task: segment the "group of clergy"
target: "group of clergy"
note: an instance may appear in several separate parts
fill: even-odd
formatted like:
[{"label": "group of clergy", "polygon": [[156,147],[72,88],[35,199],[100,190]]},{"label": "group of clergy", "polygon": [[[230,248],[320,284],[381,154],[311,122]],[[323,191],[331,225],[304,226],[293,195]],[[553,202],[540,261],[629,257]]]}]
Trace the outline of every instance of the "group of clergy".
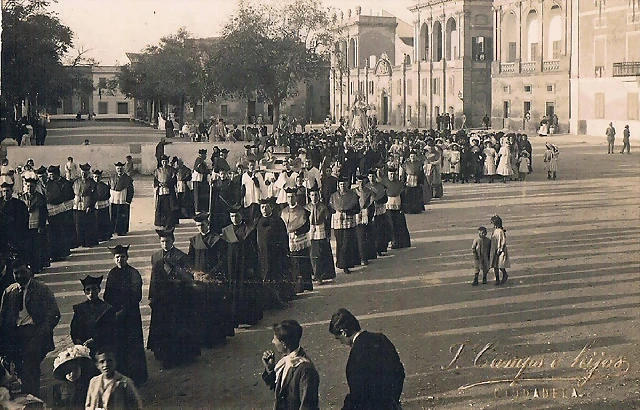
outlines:
[{"label": "group of clergy", "polygon": [[[115,172],[108,180],[103,181],[101,170],[93,169],[88,163],[79,165],[80,173],[75,179],[70,180],[63,177],[59,165],[41,166],[34,170],[25,170],[21,173],[12,172],[3,177],[1,185],[2,197],[0,204],[0,254],[4,260],[17,257],[26,261],[34,273],[38,273],[53,262],[63,261],[70,255],[71,249],[79,247],[91,247],[110,239],[113,234],[126,235],[129,230],[130,207],[134,194],[133,178],[124,172],[125,164],[119,161],[115,166]],[[15,193],[13,188],[20,184],[22,192]]]}]

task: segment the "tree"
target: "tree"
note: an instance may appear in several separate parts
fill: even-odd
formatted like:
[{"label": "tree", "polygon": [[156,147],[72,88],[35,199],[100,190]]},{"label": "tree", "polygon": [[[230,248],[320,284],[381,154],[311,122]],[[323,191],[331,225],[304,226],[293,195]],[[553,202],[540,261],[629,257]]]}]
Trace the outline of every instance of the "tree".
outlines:
[{"label": "tree", "polygon": [[219,46],[207,66],[218,80],[226,94],[242,97],[257,97],[271,102],[274,107],[274,124],[278,122],[280,106],[295,90],[301,80],[315,78],[322,69],[328,65],[328,57],[333,37],[331,26],[330,9],[324,9],[320,0],[288,0],[275,7],[270,7],[263,4],[258,8],[242,1],[237,12],[224,27]]},{"label": "tree", "polygon": [[129,97],[143,100],[160,101],[180,107],[179,123],[183,124],[183,114],[185,103],[189,102],[195,104],[205,96],[205,92],[210,88],[206,86],[202,58],[202,51],[198,44],[183,27],[174,35],[163,37],[158,45],[148,46],[140,54],[136,54],[135,61],[122,67],[118,78],[119,86],[122,92]]},{"label": "tree", "polygon": [[48,0],[6,0],[3,7],[2,54],[2,97],[6,102],[7,108],[12,107],[18,113],[22,100],[27,102],[33,115],[37,109],[57,104],[59,100],[71,94],[76,90],[87,86],[86,82],[81,80],[63,65],[63,57],[72,47],[73,33],[70,28],[62,24],[57,17],[46,9],[50,3]]}]

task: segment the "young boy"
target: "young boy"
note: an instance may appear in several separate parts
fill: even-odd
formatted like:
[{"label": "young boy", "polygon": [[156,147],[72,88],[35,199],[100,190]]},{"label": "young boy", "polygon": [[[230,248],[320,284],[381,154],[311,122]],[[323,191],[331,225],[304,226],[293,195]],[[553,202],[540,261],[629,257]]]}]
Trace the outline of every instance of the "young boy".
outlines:
[{"label": "young boy", "polygon": [[483,272],[483,278],[482,283],[487,285],[487,275],[489,271],[491,240],[487,236],[487,229],[482,226],[478,228],[478,237],[473,240],[472,248],[474,259],[474,266],[475,270],[474,275],[474,279],[472,283],[473,286],[479,286],[478,277],[481,268]]},{"label": "young boy", "polygon": [[116,371],[116,365],[115,356],[113,352],[107,349],[103,349],[98,351],[95,357],[95,362],[102,375],[92,377],[88,390],[85,405],[85,410],[110,409],[118,408],[127,409],[142,409],[142,403],[138,392],[132,380]]},{"label": "young boy", "polygon": [[528,152],[523,150],[520,154],[520,159],[519,157],[518,161],[519,180],[524,181],[526,180],[526,176],[529,172],[530,162],[530,160]]}]

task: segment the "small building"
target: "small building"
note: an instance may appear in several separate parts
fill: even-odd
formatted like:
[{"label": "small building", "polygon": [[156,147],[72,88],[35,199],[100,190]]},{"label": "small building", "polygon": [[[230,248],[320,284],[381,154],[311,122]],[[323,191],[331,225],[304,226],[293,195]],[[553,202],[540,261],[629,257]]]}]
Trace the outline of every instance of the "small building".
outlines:
[{"label": "small building", "polygon": [[609,123],[613,123],[621,137],[624,125],[630,125],[632,138],[637,138],[640,133],[640,2],[624,0],[596,0],[591,2],[572,0],[575,17],[571,29],[581,35],[573,37],[573,51],[571,57],[573,69],[571,77],[571,129],[573,133],[603,136]]}]

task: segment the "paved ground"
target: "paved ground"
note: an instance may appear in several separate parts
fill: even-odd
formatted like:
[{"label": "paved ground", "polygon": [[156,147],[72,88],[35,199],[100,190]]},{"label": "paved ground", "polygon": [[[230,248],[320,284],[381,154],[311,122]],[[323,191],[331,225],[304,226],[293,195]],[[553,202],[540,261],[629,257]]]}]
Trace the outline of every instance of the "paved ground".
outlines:
[{"label": "paved ground", "polygon": [[[585,137],[554,136],[561,149],[558,181],[547,181],[543,173],[542,152],[543,140],[534,137],[534,174],[525,182],[467,184],[445,184],[445,198],[432,202],[424,214],[407,216],[414,247],[392,253],[349,276],[339,274],[336,281],[292,302],[287,310],[266,313],[264,321],[254,328],[243,329],[222,348],[205,351],[194,366],[162,371],[149,354],[150,381],[141,389],[147,408],[269,409],[272,404],[272,394],[261,382],[260,352],[270,348],[272,322],[294,317],[304,325],[303,345],[320,372],[321,409],[339,409],[347,389],[344,372],[348,352],[328,332],[328,320],[337,307],[352,309],[367,330],[384,332],[395,343],[408,373],[403,394],[404,409],[640,409],[640,327],[638,322],[640,257],[640,163],[637,155],[606,155],[606,145],[584,143]],[[105,275],[113,264],[105,244],[89,250],[76,250],[67,263],[55,265],[39,276],[54,289],[64,317],[55,332],[58,349],[70,342],[68,335],[72,304],[84,300],[78,280],[86,274]],[[479,225],[488,226],[492,214],[499,213],[504,220],[512,264],[508,285],[471,287],[472,269],[470,246]],[[130,263],[144,275],[143,323],[147,331],[150,311],[145,302],[149,281],[151,252],[158,249],[157,238],[151,229],[153,201],[150,179],[137,181],[130,236],[112,240],[108,245],[132,243]],[[187,238],[195,232],[187,222],[177,229],[177,247],[187,250]],[[448,366],[462,345],[458,361]],[[48,374],[52,358],[42,366]],[[474,358],[486,347],[485,351],[474,364]]]}]

